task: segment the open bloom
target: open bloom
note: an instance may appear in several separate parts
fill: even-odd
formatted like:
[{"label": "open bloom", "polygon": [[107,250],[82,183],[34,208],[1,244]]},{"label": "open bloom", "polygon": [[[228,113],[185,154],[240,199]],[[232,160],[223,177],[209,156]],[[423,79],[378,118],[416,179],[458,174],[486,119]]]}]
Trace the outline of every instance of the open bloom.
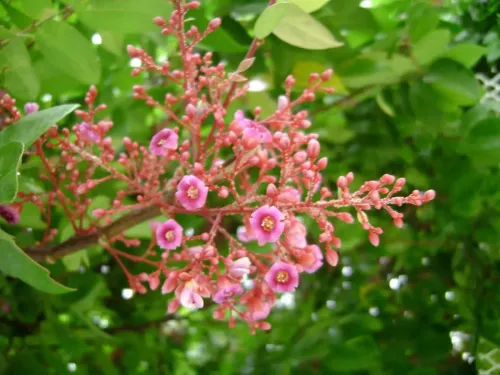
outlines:
[{"label": "open bloom", "polygon": [[213,298],[213,301],[218,304],[222,304],[227,302],[232,299],[237,295],[239,295],[243,293],[243,288],[238,284],[231,284],[221,289],[217,292]]},{"label": "open bloom", "polygon": [[177,199],[183,207],[190,211],[198,209],[204,206],[207,198],[208,191],[208,187],[200,179],[195,176],[189,175],[185,175],[181,180],[177,187],[177,191],[175,195]]},{"label": "open bloom", "polygon": [[13,224],[11,225],[17,224],[20,220],[19,213],[14,209],[8,206],[4,205],[0,205],[0,217],[1,217],[9,224]]},{"label": "open bloom", "polygon": [[274,206],[264,205],[252,213],[250,220],[250,224],[258,242],[261,246],[269,242],[275,243],[280,237],[284,230],[285,225],[283,221],[285,218],[283,214]]},{"label": "open bloom", "polygon": [[76,126],[76,130],[80,135],[82,138],[88,141],[92,142],[96,142],[100,139],[100,135],[99,134],[92,126],[92,125],[86,122],[83,122]]},{"label": "open bloom", "polygon": [[180,301],[181,305],[187,308],[192,309],[198,309],[203,307],[204,306],[204,302],[201,296],[192,289],[188,287],[184,287],[180,295]]},{"label": "open bloom", "polygon": [[173,219],[169,219],[169,220],[160,225],[157,226],[156,231],[156,238],[158,245],[162,248],[166,250],[172,250],[177,248],[181,244],[182,240],[183,230],[181,226]]},{"label": "open bloom", "polygon": [[291,264],[278,261],[269,269],[265,276],[265,280],[269,286],[273,291],[281,293],[288,292],[293,292],[299,283],[299,277],[298,272],[295,266]]},{"label": "open bloom", "polygon": [[178,136],[175,132],[170,129],[163,129],[152,137],[149,148],[150,152],[155,155],[163,156],[167,154],[168,150],[176,150],[178,143]]},{"label": "open bloom", "polygon": [[236,278],[240,278],[250,273],[250,269],[251,263],[248,257],[243,257],[231,263],[230,267],[229,268],[229,273],[232,277]]},{"label": "open bloom", "polygon": [[309,273],[313,273],[317,271],[323,264],[323,255],[320,249],[317,245],[311,245],[306,248],[309,250],[309,253],[306,261],[302,261],[300,262],[305,272]]},{"label": "open bloom", "polygon": [[235,114],[234,119],[230,125],[230,129],[238,135],[243,135],[243,141],[246,143],[256,143],[257,146],[260,143],[268,143],[272,142],[272,134],[265,126],[258,123],[250,119],[245,118],[243,111],[239,110]]}]

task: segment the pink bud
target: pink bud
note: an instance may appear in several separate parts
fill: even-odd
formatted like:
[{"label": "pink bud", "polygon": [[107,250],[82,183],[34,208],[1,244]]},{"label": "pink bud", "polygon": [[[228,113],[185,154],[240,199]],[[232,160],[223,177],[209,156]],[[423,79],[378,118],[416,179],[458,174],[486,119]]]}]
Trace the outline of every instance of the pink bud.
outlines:
[{"label": "pink bud", "polygon": [[271,329],[272,327],[272,325],[270,323],[266,322],[258,322],[257,327],[261,329],[262,330],[266,331]]},{"label": "pink bud", "polygon": [[294,154],[293,159],[294,163],[297,164],[301,164],[306,160],[307,156],[306,152],[302,151],[298,151],[298,152]]},{"label": "pink bud", "polygon": [[317,158],[320,152],[320,145],[318,141],[314,139],[312,139],[308,142],[307,149],[307,155],[312,159],[313,159]]},{"label": "pink bud", "polygon": [[208,27],[209,30],[213,31],[219,28],[221,24],[221,19],[219,18],[214,18],[216,19],[212,19],[209,24]]},{"label": "pink bud", "polygon": [[228,189],[225,187],[223,187],[219,190],[218,195],[218,196],[222,198],[227,198],[229,194],[229,193]]},{"label": "pink bud", "polygon": [[266,195],[270,198],[275,198],[278,193],[278,191],[275,185],[273,184],[269,184],[267,187],[266,191]]},{"label": "pink bud", "polygon": [[328,263],[332,266],[337,266],[339,258],[338,254],[335,250],[329,249],[327,249],[326,252],[326,259]]},{"label": "pink bud", "polygon": [[423,197],[425,201],[430,201],[434,199],[436,195],[435,191],[433,190],[429,190],[425,192]]},{"label": "pink bud", "polygon": [[283,95],[278,97],[278,110],[282,111],[283,110],[288,106],[289,102],[288,98],[285,96]]},{"label": "pink bud", "polygon": [[328,159],[326,157],[323,157],[317,162],[317,166],[319,170],[321,170],[325,169],[328,163]]},{"label": "pink bud", "polygon": [[405,185],[406,181],[406,179],[404,178],[398,178],[395,183],[395,187],[400,188],[401,188]]},{"label": "pink bud", "polygon": [[173,300],[169,302],[168,307],[167,313],[172,314],[174,313],[179,309],[180,305],[179,301],[177,299],[173,299]]},{"label": "pink bud", "polygon": [[369,235],[369,240],[373,246],[377,247],[379,244],[380,240],[379,236],[375,233],[374,232],[370,232]]},{"label": "pink bud", "polygon": [[106,212],[104,209],[94,209],[92,213],[94,217],[100,218],[104,216],[105,216]]},{"label": "pink bud", "polygon": [[213,314],[213,318],[216,320],[224,320],[225,316],[225,309],[221,307],[221,308],[214,310]]},{"label": "pink bud", "polygon": [[346,177],[342,176],[340,176],[337,180],[337,186],[340,188],[346,188],[348,184],[348,181]]},{"label": "pink bud", "polygon": [[156,23],[154,24],[161,27],[165,27],[165,21],[163,17],[157,16],[159,17],[154,17],[153,19],[153,23]]},{"label": "pink bud", "polygon": [[327,69],[329,70],[325,70],[321,75],[321,79],[324,81],[327,81],[332,77],[333,71],[332,69]]}]

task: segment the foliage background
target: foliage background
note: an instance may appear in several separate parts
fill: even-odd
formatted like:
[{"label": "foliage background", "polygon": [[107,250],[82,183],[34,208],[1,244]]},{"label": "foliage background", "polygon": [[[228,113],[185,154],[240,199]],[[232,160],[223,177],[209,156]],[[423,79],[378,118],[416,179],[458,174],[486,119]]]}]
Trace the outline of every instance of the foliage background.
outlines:
[{"label": "foliage background", "polygon": [[[58,296],[44,294],[19,281],[0,275],[0,374],[259,374],[408,374],[412,375],[498,373],[500,366],[500,263],[500,173],[500,99],[496,85],[483,85],[498,71],[500,54],[499,6],[496,1],[398,0],[349,0],[309,1],[323,6],[312,14],[345,44],[340,48],[318,51],[299,50],[270,35],[257,54],[257,61],[245,75],[252,77],[250,95],[236,106],[251,109],[259,104],[265,112],[273,111],[285,77],[292,72],[303,86],[309,73],[333,67],[336,73],[331,82],[338,92],[310,105],[314,130],[321,135],[324,156],[328,156],[327,183],[332,187],[337,176],[354,170],[358,181],[376,178],[385,173],[406,176],[411,188],[437,190],[437,200],[421,209],[406,208],[407,225],[401,230],[393,228],[387,218],[379,217],[387,230],[378,249],[371,246],[358,226],[339,226],[343,244],[339,268],[323,267],[318,273],[303,277],[296,295],[284,295],[271,317],[272,331],[251,336],[243,323],[232,330],[211,318],[211,307],[195,312],[182,311],[177,317],[165,316],[167,298],[156,292],[130,297],[124,275],[108,256],[97,248],[74,254],[49,267],[55,278],[78,291]],[[169,120],[131,97],[132,84],[146,84],[160,98],[170,89],[155,75],[129,76],[133,63],[124,51],[127,43],[144,47],[159,61],[169,58],[176,64],[175,43],[161,36],[151,22],[152,16],[169,14],[169,5],[163,0],[2,0],[0,8],[0,53],[1,87],[22,102],[37,100],[45,108],[64,103],[82,103],[88,84],[97,84],[101,101],[108,104],[107,116],[115,122],[112,135],[118,140],[126,135],[146,144],[159,125]],[[267,3],[250,0],[203,0],[201,8],[192,14],[194,24],[204,26],[212,16],[223,17],[223,26],[203,45],[235,71],[251,42],[254,22]],[[20,245],[31,243],[45,226],[29,209],[23,212],[21,226],[8,228]],[[38,165],[27,160],[21,167],[20,189],[40,189]],[[58,214],[60,241],[72,235],[63,215]],[[129,233],[144,238],[149,232],[139,226]],[[109,191],[102,189],[96,204],[105,204]],[[317,235],[311,227],[311,240]]]}]

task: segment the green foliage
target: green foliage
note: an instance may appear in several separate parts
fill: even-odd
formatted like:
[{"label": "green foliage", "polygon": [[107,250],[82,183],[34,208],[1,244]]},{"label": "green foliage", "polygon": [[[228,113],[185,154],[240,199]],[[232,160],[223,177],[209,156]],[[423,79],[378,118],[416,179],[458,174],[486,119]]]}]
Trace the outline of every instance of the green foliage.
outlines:
[{"label": "green foliage", "polygon": [[[99,248],[87,249],[46,267],[54,278],[76,290],[71,293],[48,296],[24,284],[21,279],[47,292],[67,291],[18,249],[42,238],[45,219],[32,204],[21,213],[22,225],[3,227],[12,237],[0,231],[0,249],[11,261],[0,260],[0,270],[16,278],[0,276],[0,374],[67,374],[76,367],[76,374],[290,374],[415,375],[495,373],[500,342],[500,294],[498,289],[500,253],[500,109],[499,100],[490,100],[475,76],[479,73],[491,78],[500,58],[500,37],[497,2],[400,0],[371,0],[371,7],[354,0],[285,0],[265,10],[265,0],[205,0],[185,23],[203,28],[213,16],[222,17],[222,27],[203,42],[202,48],[214,50],[214,60],[224,60],[230,71],[236,72],[254,35],[266,38],[245,76],[259,78],[257,89],[233,108],[251,111],[256,104],[272,114],[287,75],[294,73],[299,88],[306,87],[310,73],[333,67],[335,74],[329,82],[337,91],[303,107],[311,111],[312,130],[320,135],[323,155],[329,158],[324,185],[334,187],[337,176],[352,170],[358,182],[388,173],[406,177],[410,188],[434,188],[438,199],[427,207],[404,210],[406,225],[401,229],[392,228],[388,218],[372,213],[387,228],[377,249],[370,246],[363,231],[355,226],[335,224],[343,239],[339,268],[324,267],[313,275],[301,275],[301,284],[293,298],[285,296],[271,314],[272,331],[252,336],[242,323],[231,329],[210,317],[214,307],[208,302],[205,310],[164,316],[169,298],[157,291],[124,300],[121,293],[128,283],[118,264]],[[145,84],[160,98],[175,88],[154,74],[131,77],[125,46],[131,44],[147,49],[156,61],[168,60],[174,68],[179,62],[172,39],[159,37],[159,29],[150,22],[155,15],[167,16],[171,5],[162,0],[10,0],[0,4],[0,86],[18,99],[18,106],[35,99],[45,107],[61,106],[31,115],[0,132],[0,146],[13,151],[0,151],[0,193],[12,197],[12,189],[26,193],[43,190],[39,163],[26,156],[16,180],[20,141],[28,151],[34,140],[76,107],[64,103],[82,102],[88,84],[95,83],[108,108],[103,117],[116,122],[111,135],[117,144],[124,135],[146,144],[164,117],[130,97],[133,84]],[[58,241],[73,235],[63,212],[53,212]],[[103,204],[102,197],[111,199],[121,186],[104,183],[93,204]],[[129,229],[126,235],[146,241],[152,234],[148,224]],[[201,230],[203,220],[187,220],[183,224]],[[307,221],[311,243],[320,230]],[[100,34],[103,44],[90,44],[95,33]],[[122,248],[139,255],[146,249]],[[135,274],[145,270],[128,264]]]},{"label": "green foliage", "polygon": [[21,142],[13,141],[0,146],[0,203],[10,202],[13,201],[17,194],[18,186],[18,177],[17,173],[21,160],[24,149],[24,146]]}]

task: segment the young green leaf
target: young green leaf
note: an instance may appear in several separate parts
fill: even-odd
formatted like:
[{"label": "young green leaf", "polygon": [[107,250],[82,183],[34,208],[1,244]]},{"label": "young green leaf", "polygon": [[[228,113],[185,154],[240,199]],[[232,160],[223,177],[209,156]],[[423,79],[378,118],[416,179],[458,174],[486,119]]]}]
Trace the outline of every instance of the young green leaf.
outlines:
[{"label": "young green leaf", "polygon": [[446,50],[443,56],[451,59],[460,63],[466,67],[470,68],[474,66],[480,58],[486,54],[487,50],[485,47],[476,44],[470,43],[464,43],[462,44],[458,44]]},{"label": "young green leaf", "polygon": [[291,45],[301,48],[312,50],[319,50],[339,47],[344,44],[336,40],[327,28],[313,17],[294,4],[289,4],[287,11],[279,24],[274,28],[273,32],[278,38]]},{"label": "young green leaf", "polygon": [[156,16],[167,15],[171,10],[171,6],[168,1],[158,0],[94,0],[90,2],[91,6],[87,9],[78,13],[79,16],[83,23],[95,30],[100,30],[109,31],[126,34],[129,33],[142,33],[158,29],[151,20]]},{"label": "young green leaf", "polygon": [[9,276],[18,278],[28,284],[41,291],[52,294],[60,294],[69,292],[74,290],[59,283],[49,276],[49,271],[33,260],[17,246],[10,235],[0,229],[0,249],[2,250],[0,254],[0,271]]},{"label": "young green leaf", "polygon": [[82,83],[89,84],[95,84],[99,82],[101,74],[101,67],[95,50],[89,40],[79,33],[75,28],[64,22],[59,22],[51,20],[43,24],[39,29],[35,35],[35,40],[41,52],[50,63],[57,68]]},{"label": "young green leaf", "polygon": [[323,7],[324,5],[330,1],[331,0],[279,0],[278,3],[286,3],[286,2],[295,4],[301,8],[303,10],[308,13],[311,13],[316,11]]},{"label": "young green leaf", "polygon": [[21,2],[22,8],[22,12],[30,17],[35,20],[42,18],[45,12],[50,11],[52,8],[51,0],[24,0]]},{"label": "young green leaf", "polygon": [[0,147],[0,203],[9,202],[13,201],[17,194],[18,188],[18,177],[17,173],[21,160],[24,149],[23,143],[12,141]]},{"label": "young green leaf", "polygon": [[431,63],[444,53],[447,46],[450,41],[451,37],[450,31],[445,29],[438,29],[430,32],[424,36],[414,45],[413,50],[413,55],[420,65],[425,65]]},{"label": "young green leaf", "polygon": [[17,141],[22,143],[28,148],[32,143],[47,131],[50,127],[70,113],[74,111],[78,106],[77,104],[66,104],[37,112],[29,115],[16,122],[0,132],[0,146],[8,142]]},{"label": "young green leaf", "polygon": [[290,6],[290,3],[279,3],[266,8],[261,14],[257,20],[254,28],[254,32],[256,37],[262,39],[266,37],[271,34],[280,23],[283,19],[287,12]]},{"label": "young green leaf", "polygon": [[6,46],[0,50],[0,65],[6,65],[4,82],[4,86],[14,97],[25,100],[33,100],[38,96],[40,89],[39,81],[33,69],[30,57],[24,43],[23,39],[19,38],[13,38]]}]

